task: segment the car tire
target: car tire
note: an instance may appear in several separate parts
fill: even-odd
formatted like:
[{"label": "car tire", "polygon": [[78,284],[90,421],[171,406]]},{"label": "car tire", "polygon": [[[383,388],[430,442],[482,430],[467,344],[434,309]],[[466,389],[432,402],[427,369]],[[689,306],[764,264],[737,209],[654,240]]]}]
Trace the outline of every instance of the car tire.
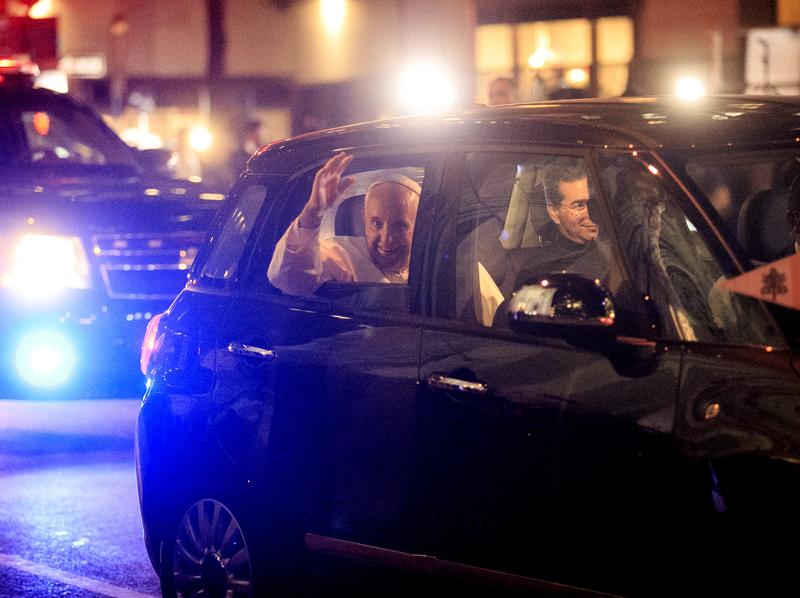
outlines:
[{"label": "car tire", "polygon": [[214,498],[203,498],[193,502],[174,520],[173,531],[167,535],[162,547],[160,574],[162,596],[170,598],[196,596],[233,596],[237,598],[248,598],[257,595],[254,591],[254,566],[252,548],[242,523],[229,504]]},{"label": "car tire", "polygon": [[196,591],[205,590],[202,597],[306,596],[309,590],[307,554],[300,529],[286,513],[262,501],[258,506],[246,502],[239,493],[205,493],[205,497],[180,500],[168,522],[162,544],[159,572],[162,596],[170,598],[194,596]]}]

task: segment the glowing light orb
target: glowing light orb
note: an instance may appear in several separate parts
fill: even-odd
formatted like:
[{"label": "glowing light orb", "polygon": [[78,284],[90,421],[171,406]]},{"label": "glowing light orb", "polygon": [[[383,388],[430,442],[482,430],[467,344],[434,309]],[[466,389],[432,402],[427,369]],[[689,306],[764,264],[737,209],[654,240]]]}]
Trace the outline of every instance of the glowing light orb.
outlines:
[{"label": "glowing light orb", "polygon": [[676,86],[676,95],[683,99],[690,100],[697,99],[705,94],[705,89],[702,83],[698,79],[691,77],[687,77],[679,80]]},{"label": "glowing light orb", "polygon": [[24,381],[34,386],[42,388],[51,388],[65,383],[72,375],[77,359],[73,345],[66,337],[56,332],[48,330],[41,330],[23,336],[18,344],[15,356],[15,365],[18,373]]}]

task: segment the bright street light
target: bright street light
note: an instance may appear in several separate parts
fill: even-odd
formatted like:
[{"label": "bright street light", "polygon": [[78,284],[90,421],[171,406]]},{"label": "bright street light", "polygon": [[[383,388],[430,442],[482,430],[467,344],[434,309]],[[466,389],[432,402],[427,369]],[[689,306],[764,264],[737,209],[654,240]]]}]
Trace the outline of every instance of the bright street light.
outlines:
[{"label": "bright street light", "polygon": [[697,99],[705,94],[705,89],[702,83],[697,79],[693,77],[686,77],[679,80],[676,86],[676,95],[683,99],[690,100]]},{"label": "bright street light", "polygon": [[454,108],[458,102],[458,94],[452,81],[451,74],[445,66],[437,63],[418,63],[407,66],[401,73],[397,81],[397,92],[403,107],[410,112],[429,112]]},{"label": "bright street light", "polygon": [[54,16],[54,10],[52,0],[39,0],[31,6],[28,11],[28,16],[33,19],[39,19],[50,18]]},{"label": "bright street light", "polygon": [[197,125],[192,128],[189,134],[189,143],[193,149],[199,152],[205,152],[210,148],[213,140],[211,132],[204,126]]},{"label": "bright street light", "polygon": [[320,11],[323,24],[327,32],[331,34],[336,34],[340,32],[344,23],[346,15],[346,0],[320,0]]}]

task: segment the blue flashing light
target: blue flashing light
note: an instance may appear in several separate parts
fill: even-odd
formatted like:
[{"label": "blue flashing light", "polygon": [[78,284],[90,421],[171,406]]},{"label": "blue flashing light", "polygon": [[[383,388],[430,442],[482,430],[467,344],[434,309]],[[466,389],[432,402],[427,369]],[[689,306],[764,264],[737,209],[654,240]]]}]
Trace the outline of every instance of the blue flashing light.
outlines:
[{"label": "blue flashing light", "polygon": [[72,374],[77,360],[73,344],[62,334],[49,330],[41,330],[27,334],[21,338],[18,344],[15,356],[15,365],[18,373],[25,382],[34,386],[44,388],[50,388],[58,386],[66,382]]}]

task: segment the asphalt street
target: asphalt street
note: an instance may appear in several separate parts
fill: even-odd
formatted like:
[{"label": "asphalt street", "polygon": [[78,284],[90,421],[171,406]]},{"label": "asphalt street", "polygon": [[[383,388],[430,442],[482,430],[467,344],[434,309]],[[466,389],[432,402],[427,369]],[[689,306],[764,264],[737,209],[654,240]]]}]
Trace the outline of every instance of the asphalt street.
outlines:
[{"label": "asphalt street", "polygon": [[142,543],[133,460],[133,428],[139,400],[112,399],[107,401],[0,401],[0,597],[47,596],[140,598],[159,595],[158,580],[149,563]]}]

